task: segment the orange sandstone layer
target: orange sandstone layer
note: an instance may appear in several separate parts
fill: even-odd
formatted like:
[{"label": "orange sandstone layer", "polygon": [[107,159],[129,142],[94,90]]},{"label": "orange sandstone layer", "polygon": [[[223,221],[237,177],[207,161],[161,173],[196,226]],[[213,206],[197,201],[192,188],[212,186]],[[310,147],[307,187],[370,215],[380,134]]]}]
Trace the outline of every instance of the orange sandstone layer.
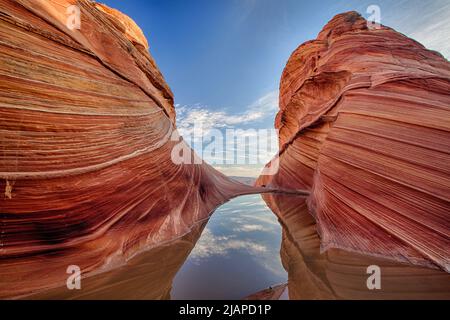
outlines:
[{"label": "orange sandstone layer", "polygon": [[[138,253],[188,233],[194,223],[204,220],[218,205],[239,194],[255,192],[255,188],[232,181],[206,164],[175,164],[171,159],[172,148],[180,142],[170,139],[176,135],[173,96],[149,53],[146,39],[134,22],[119,12],[87,0],[71,1],[0,0],[0,191],[0,298],[18,297],[65,285],[68,265],[80,266],[84,278],[122,265]],[[77,3],[81,14],[81,29],[68,30],[66,8]]]},{"label": "orange sandstone layer", "polygon": [[207,222],[205,221],[194,225],[189,233],[166,244],[157,246],[146,251],[130,259],[126,264],[105,272],[93,275],[87,278],[82,278],[80,290],[68,290],[65,285],[40,292],[30,296],[26,296],[26,299],[41,300],[51,300],[55,299],[74,300],[97,300],[101,299],[114,300],[153,300],[170,299],[173,281],[178,271],[184,263],[192,249],[193,249]]},{"label": "orange sandstone layer", "polygon": [[[347,250],[332,248],[324,252],[320,251],[320,239],[316,231],[317,225],[304,200],[296,196],[279,194],[270,194],[263,197],[278,216],[283,226],[281,253],[281,259],[284,267],[288,273],[288,293],[289,299],[299,300],[312,299],[417,299],[450,299],[450,274],[440,270],[418,266],[413,266],[378,257],[369,256]],[[369,266],[378,266],[380,270],[380,280],[378,289],[369,289],[367,284],[372,271],[367,272]]]},{"label": "orange sandstone layer", "polygon": [[[335,16],[319,34],[316,40],[304,43],[293,52],[283,72],[280,87],[280,109],[274,126],[279,130],[280,154],[280,171],[274,176],[260,177],[258,184],[276,188],[310,190],[312,195],[303,203],[314,217],[321,240],[321,250],[334,248],[386,258],[405,263],[450,271],[450,63],[437,52],[430,51],[415,41],[385,26],[375,29],[368,29],[366,21],[355,11]],[[275,197],[267,196],[269,203]]]}]

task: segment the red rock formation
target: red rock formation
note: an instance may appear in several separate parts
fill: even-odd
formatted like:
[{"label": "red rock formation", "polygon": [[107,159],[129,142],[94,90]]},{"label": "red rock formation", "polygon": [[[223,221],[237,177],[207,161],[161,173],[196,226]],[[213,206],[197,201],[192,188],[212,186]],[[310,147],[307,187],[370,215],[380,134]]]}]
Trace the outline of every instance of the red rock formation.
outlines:
[{"label": "red rock formation", "polygon": [[308,207],[318,224],[322,250],[337,248],[387,258],[406,263],[450,271],[450,89],[450,63],[438,53],[425,49],[422,45],[383,25],[378,29],[368,29],[366,22],[358,13],[350,12],[334,17],[319,34],[316,40],[307,42],[294,51],[285,67],[280,84],[280,108],[275,125],[280,131],[280,169],[277,175],[261,177],[258,183],[274,187],[311,190]]},{"label": "red rock formation", "polygon": [[[320,254],[320,241],[316,232],[314,220],[309,213],[300,196],[275,194],[264,196],[267,200],[277,205],[272,207],[283,223],[283,232],[281,252],[282,261],[289,277],[288,285],[284,284],[252,294],[244,299],[257,300],[275,300],[281,298],[288,286],[288,299],[450,299],[450,275],[442,271],[418,267],[412,267],[348,252],[338,249],[332,249]],[[124,265],[112,270],[92,275],[82,279],[82,290],[67,290],[66,285],[39,292],[25,298],[30,299],[169,299],[173,279],[194,246],[207,221],[194,225],[188,234],[167,244],[155,247],[132,258]],[[366,270],[368,265],[377,265],[381,267],[382,273],[381,290],[368,290],[366,283],[368,277]],[[66,254],[61,261],[61,271],[71,256]],[[42,261],[53,261],[52,265],[54,269],[55,258],[42,256]],[[76,258],[88,252],[75,252]],[[9,284],[13,289],[15,284]]]},{"label": "red rock formation", "polygon": [[[86,0],[68,1],[0,0],[0,187],[3,194],[0,200],[0,298],[22,296],[42,290],[65,285],[67,265],[79,265],[85,277],[119,266],[141,251],[186,234],[194,223],[206,219],[213,209],[231,197],[243,193],[253,192],[250,187],[229,180],[206,164],[175,164],[171,159],[171,151],[178,142],[170,139],[176,133],[173,96],[148,51],[148,44],[140,29],[127,17],[116,11]],[[68,30],[66,8],[77,3],[81,13],[81,29]]]},{"label": "red rock formation", "polygon": [[25,298],[35,300],[62,299],[66,300],[81,299],[85,300],[114,299],[128,300],[132,299],[147,300],[151,300],[170,299],[173,281],[178,271],[186,260],[189,254],[195,245],[207,221],[193,225],[191,231],[182,237],[163,245],[152,248],[130,259],[126,264],[112,270],[90,276],[81,280],[81,290],[68,290],[66,285],[37,293]]},{"label": "red rock formation", "polygon": [[[430,299],[450,299],[450,274],[440,270],[397,263],[391,260],[359,254],[351,251],[333,248],[322,253],[320,249],[320,240],[316,230],[316,222],[310,213],[303,199],[292,195],[273,194],[264,196],[271,208],[281,220],[283,227],[283,231],[281,251],[281,259],[284,267],[288,273],[288,287],[289,299],[299,300],[312,299]],[[374,265],[380,267],[381,274],[380,281],[380,289],[370,290],[367,285],[368,277],[367,268]]]},{"label": "red rock formation", "polygon": [[283,294],[287,287],[287,284],[281,284],[273,286],[270,287],[250,295],[244,298],[243,300],[280,300]]}]

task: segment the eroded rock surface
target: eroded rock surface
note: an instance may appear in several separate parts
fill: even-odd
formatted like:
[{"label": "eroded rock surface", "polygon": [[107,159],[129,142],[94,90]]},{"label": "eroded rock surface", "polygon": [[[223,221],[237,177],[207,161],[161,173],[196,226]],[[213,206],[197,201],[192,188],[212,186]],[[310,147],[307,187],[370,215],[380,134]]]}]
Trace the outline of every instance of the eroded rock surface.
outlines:
[{"label": "eroded rock surface", "polygon": [[280,131],[280,171],[274,176],[261,177],[257,183],[278,188],[311,190],[311,195],[304,204],[315,219],[320,236],[322,250],[336,248],[386,258],[405,263],[450,271],[450,124],[450,63],[437,52],[430,51],[415,41],[383,25],[378,29],[369,29],[365,20],[356,11],[337,15],[324,28],[315,40],[304,43],[293,52],[283,72],[280,87],[280,108],[275,125]]},{"label": "eroded rock surface", "polygon": [[[450,274],[441,270],[419,266],[414,266],[379,257],[362,254],[344,249],[332,248],[325,252],[321,251],[321,240],[317,232],[317,225],[304,200],[294,195],[274,194],[263,195],[266,201],[279,218],[283,227],[281,251],[281,259],[284,267],[288,274],[288,291],[289,299],[299,300],[322,299],[401,299],[450,299]],[[374,272],[368,267],[379,267],[379,288],[373,288],[374,282],[369,278]]]},{"label": "eroded rock surface", "polygon": [[[172,160],[171,153],[178,140],[172,141],[176,135],[173,95],[149,53],[147,41],[141,31],[132,20],[116,10],[86,0],[70,1],[0,0],[0,188],[2,192],[0,203],[0,298],[21,296],[51,288],[65,285],[68,265],[78,265],[86,276],[119,267],[138,253],[186,234],[194,223],[207,218],[214,208],[236,195],[251,192],[252,188],[230,180],[206,164],[178,164]],[[74,4],[80,9],[81,29],[70,30],[67,26],[67,7]]]}]

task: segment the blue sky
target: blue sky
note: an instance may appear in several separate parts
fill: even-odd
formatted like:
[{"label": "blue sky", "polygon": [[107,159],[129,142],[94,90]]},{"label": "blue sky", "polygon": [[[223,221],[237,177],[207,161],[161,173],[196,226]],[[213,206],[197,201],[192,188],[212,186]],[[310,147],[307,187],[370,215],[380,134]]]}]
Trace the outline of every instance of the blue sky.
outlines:
[{"label": "blue sky", "polygon": [[[428,47],[439,51],[450,58],[450,0],[421,1],[417,0],[360,0],[343,1],[329,0],[314,1],[292,0],[130,0],[103,0],[106,4],[128,14],[140,26],[150,43],[150,51],[175,95],[179,127],[189,127],[189,121],[198,117],[209,120],[209,126],[217,124],[245,128],[272,128],[277,108],[277,93],[281,73],[288,58],[294,49],[303,42],[315,38],[324,25],[335,15],[344,11],[355,10],[368,17],[367,7],[373,3],[381,8],[381,22],[421,42]],[[256,118],[251,115],[256,109],[261,111]]]}]

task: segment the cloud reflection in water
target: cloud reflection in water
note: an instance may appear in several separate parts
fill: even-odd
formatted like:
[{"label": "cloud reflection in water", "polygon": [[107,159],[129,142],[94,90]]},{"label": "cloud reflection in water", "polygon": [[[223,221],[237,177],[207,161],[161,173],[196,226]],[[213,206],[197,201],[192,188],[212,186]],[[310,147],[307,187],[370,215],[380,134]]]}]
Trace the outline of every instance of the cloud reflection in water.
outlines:
[{"label": "cloud reflection in water", "polygon": [[274,284],[286,281],[287,277],[280,260],[281,228],[276,217],[266,205],[259,195],[254,195],[237,198],[233,200],[216,210],[186,262],[178,273],[174,281],[172,293],[172,298],[177,299],[187,298],[210,299],[240,299],[247,295],[268,287]]}]

